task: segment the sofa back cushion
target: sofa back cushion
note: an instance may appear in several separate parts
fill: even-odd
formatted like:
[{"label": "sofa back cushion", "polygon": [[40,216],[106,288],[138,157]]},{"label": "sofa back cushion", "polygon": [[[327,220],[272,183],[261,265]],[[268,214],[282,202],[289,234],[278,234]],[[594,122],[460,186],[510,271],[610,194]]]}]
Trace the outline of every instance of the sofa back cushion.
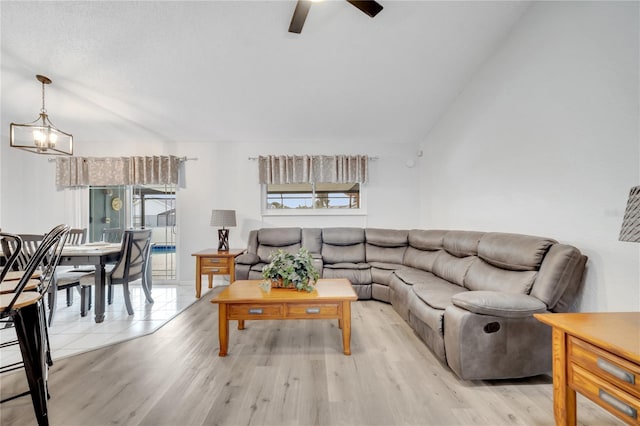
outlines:
[{"label": "sofa back cushion", "polygon": [[256,254],[257,254],[261,262],[269,263],[271,254],[279,249],[281,249],[295,254],[301,247],[301,228],[263,228],[258,231],[258,245]]},{"label": "sofa back cushion", "polygon": [[363,228],[358,228],[338,227],[336,228],[326,228],[322,229],[322,240],[324,244],[343,246],[353,245],[361,243],[364,244],[365,240],[365,232]]},{"label": "sofa back cushion", "polygon": [[284,247],[296,244],[300,244],[301,240],[301,228],[296,227],[294,228],[263,228],[258,231],[258,243],[261,245],[265,245],[275,247]]},{"label": "sofa back cushion", "polygon": [[406,247],[408,244],[408,231],[406,230],[380,229],[376,228],[367,228],[365,231],[366,242],[369,244],[381,247]]},{"label": "sofa back cushion", "polygon": [[472,263],[478,259],[475,256],[457,257],[450,254],[446,251],[442,251],[436,258],[433,265],[433,274],[452,283],[460,286],[464,286],[464,279]]},{"label": "sofa back cushion", "polygon": [[408,231],[400,230],[366,228],[365,232],[366,242],[366,262],[378,262],[402,264],[404,254],[408,244]]},{"label": "sofa back cushion", "polygon": [[486,233],[481,239],[478,246],[478,256],[488,263],[503,269],[518,271],[535,271],[539,270],[544,257],[551,246],[557,242],[554,240],[547,238],[525,235],[502,233]]},{"label": "sofa back cushion", "polygon": [[493,291],[524,294],[529,294],[537,273],[536,271],[515,271],[503,269],[492,265],[480,259],[479,259],[471,265],[466,275],[464,282],[465,287],[474,291]]},{"label": "sofa back cushion", "polygon": [[442,249],[444,236],[449,231],[443,230],[414,230],[409,230],[408,240],[411,247],[422,250],[434,251],[437,250]]},{"label": "sofa back cushion", "polygon": [[443,248],[452,255],[460,258],[470,256],[474,256],[478,254],[478,247],[481,237],[486,233],[473,231],[448,231],[443,238]]},{"label": "sofa back cushion", "polygon": [[324,228],[322,231],[322,256],[324,264],[339,263],[361,263],[366,261],[365,250],[365,234],[363,228]]},{"label": "sofa back cushion", "polygon": [[404,254],[403,261],[403,265],[422,270],[430,272],[433,270],[433,265],[435,260],[442,250],[423,250],[415,248],[410,246],[406,250]]}]

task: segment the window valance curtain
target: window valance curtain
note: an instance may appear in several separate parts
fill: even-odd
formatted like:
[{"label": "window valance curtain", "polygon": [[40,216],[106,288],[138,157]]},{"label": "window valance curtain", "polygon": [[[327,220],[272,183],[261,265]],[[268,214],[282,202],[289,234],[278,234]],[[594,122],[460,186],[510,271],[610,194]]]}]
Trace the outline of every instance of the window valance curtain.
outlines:
[{"label": "window valance curtain", "polygon": [[349,183],[353,182],[364,183],[368,181],[368,155],[296,155],[288,156],[280,155],[258,156],[259,168],[259,180],[261,184],[319,183]]},{"label": "window valance curtain", "polygon": [[132,157],[61,157],[56,159],[56,185],[61,188],[69,187],[94,186],[136,185],[153,184],[178,184],[181,159],[175,156],[136,156]]}]

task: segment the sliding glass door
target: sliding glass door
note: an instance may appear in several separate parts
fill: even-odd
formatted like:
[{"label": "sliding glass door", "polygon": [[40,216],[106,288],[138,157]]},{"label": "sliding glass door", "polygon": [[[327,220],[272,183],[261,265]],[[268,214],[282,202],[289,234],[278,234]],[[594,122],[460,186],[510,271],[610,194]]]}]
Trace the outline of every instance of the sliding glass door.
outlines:
[{"label": "sliding glass door", "polygon": [[143,185],[135,186],[90,187],[89,242],[103,241],[114,242],[120,240],[121,235],[124,230],[130,228],[149,228],[153,229],[152,240],[153,245],[152,254],[152,271],[154,283],[166,280],[171,281],[176,279],[176,229],[175,186],[171,185]]}]

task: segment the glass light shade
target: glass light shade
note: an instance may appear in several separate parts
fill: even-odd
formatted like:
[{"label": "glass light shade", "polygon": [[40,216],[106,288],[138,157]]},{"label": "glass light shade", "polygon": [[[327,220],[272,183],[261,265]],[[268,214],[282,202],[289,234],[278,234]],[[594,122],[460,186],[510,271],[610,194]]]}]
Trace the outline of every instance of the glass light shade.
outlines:
[{"label": "glass light shade", "polygon": [[24,124],[10,123],[10,146],[40,154],[55,155],[73,155],[73,136],[56,128],[49,120],[47,114],[41,113],[39,118],[32,123]]}]

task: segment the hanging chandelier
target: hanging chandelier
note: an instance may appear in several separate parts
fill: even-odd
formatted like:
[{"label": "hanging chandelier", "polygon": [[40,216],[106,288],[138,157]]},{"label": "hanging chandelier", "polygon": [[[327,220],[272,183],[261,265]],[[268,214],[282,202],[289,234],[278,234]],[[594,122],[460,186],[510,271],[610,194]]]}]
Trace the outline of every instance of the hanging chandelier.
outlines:
[{"label": "hanging chandelier", "polygon": [[45,105],[45,85],[52,83],[51,79],[42,75],[36,75],[36,79],[42,83],[42,107],[38,118],[33,122],[26,124],[22,124],[10,123],[10,146],[33,152],[38,154],[55,155],[73,155],[73,136],[56,128],[49,119]]}]

